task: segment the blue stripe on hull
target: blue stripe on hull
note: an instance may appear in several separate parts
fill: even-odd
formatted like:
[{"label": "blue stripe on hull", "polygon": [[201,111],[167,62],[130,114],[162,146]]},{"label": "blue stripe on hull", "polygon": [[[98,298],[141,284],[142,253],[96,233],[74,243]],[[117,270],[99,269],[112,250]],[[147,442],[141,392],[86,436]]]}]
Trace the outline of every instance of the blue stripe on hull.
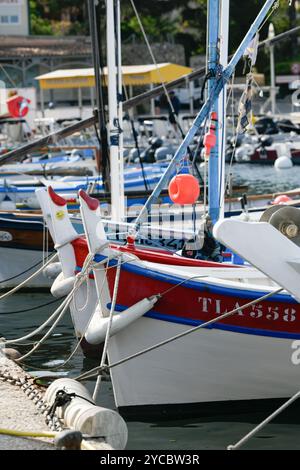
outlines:
[{"label": "blue stripe on hull", "polygon": [[[223,331],[227,331],[237,333],[250,335],[270,337],[284,339],[292,339],[290,340],[300,339],[300,334],[294,333],[272,331],[272,330],[255,329],[223,324],[219,323],[215,323],[204,328],[207,329],[215,329]],[[196,320],[164,314],[152,310],[143,315],[146,317],[158,320],[195,327],[204,323],[204,321]],[[129,308],[122,305],[116,305],[115,311],[121,312]],[[106,306],[110,309],[111,303]]]}]

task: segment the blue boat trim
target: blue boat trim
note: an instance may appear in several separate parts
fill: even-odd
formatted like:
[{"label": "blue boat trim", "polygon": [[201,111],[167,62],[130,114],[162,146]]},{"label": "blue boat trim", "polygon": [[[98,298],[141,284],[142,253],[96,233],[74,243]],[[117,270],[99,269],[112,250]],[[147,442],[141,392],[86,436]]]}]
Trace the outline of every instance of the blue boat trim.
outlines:
[{"label": "blue boat trim", "polygon": [[[300,339],[300,333],[292,333],[260,329],[252,328],[248,328],[239,326],[229,325],[218,323],[216,323],[203,328],[206,329],[215,329],[223,331],[226,331],[243,334],[269,337],[283,339]],[[150,318],[167,322],[185,325],[194,326],[198,326],[204,323],[204,321],[190,319],[179,317],[172,315],[162,314],[153,310],[151,310],[143,316]],[[121,312],[129,308],[119,304],[116,304],[114,311]],[[106,306],[109,310],[111,307],[111,302]]]},{"label": "blue boat trim", "polygon": [[[17,185],[5,186],[0,186],[0,193],[21,194],[19,193],[30,194],[34,194],[37,187],[35,186],[30,186],[26,187],[22,186],[18,186]],[[87,190],[89,183],[85,182],[80,183],[82,184],[75,184],[71,187],[56,187],[55,191],[62,194],[67,193],[77,192],[81,189]],[[144,188],[144,183],[143,179],[129,179],[124,181],[124,186],[125,190],[132,188]],[[159,179],[159,176],[154,175],[146,178],[148,185],[156,185]],[[102,183],[96,183],[94,191],[104,191],[104,187]],[[69,181],[70,184],[74,183],[73,181]]]}]

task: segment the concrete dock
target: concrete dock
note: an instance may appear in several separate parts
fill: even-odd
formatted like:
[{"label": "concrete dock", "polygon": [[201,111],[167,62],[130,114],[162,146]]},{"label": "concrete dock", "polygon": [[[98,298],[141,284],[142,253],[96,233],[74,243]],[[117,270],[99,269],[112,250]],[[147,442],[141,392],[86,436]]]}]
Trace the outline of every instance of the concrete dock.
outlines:
[{"label": "concrete dock", "polygon": [[[34,432],[51,432],[46,423],[45,419],[30,398],[27,397],[20,387],[1,380],[1,375],[8,372],[13,376],[25,376],[24,371],[12,361],[0,355],[0,428],[12,430]],[[41,438],[19,437],[11,436],[0,434],[0,450],[46,450],[55,449],[52,438]]]},{"label": "concrete dock", "polygon": [[[125,449],[128,433],[126,423],[116,412],[106,408],[99,407],[90,402],[91,396],[87,401],[82,396],[89,393],[82,385],[71,379],[60,379],[52,383],[45,395],[45,389],[35,383],[34,377],[28,374],[17,364],[3,355],[0,347],[0,450],[52,450],[56,449],[54,440],[62,448],[80,448],[84,450],[104,450]],[[31,436],[20,436],[10,435],[15,432],[44,434],[42,433],[53,434],[46,422],[45,417],[35,403],[27,394],[33,396],[43,407],[43,402],[49,403],[49,394],[53,394],[57,387],[57,382],[59,390],[74,386],[82,392],[67,404],[63,411],[76,408],[77,413],[69,413],[70,417],[52,422],[61,431],[57,437]],[[75,428],[73,422],[68,425],[68,419],[72,420],[73,414],[77,420]]]}]

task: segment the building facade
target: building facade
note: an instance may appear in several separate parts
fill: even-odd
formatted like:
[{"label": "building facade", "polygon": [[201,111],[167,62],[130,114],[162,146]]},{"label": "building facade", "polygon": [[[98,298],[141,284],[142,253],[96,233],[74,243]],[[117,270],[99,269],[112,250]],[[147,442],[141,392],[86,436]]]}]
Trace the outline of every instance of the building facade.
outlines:
[{"label": "building facade", "polygon": [[28,4],[29,0],[0,0],[0,35],[8,35],[27,36],[29,33],[29,6]]}]

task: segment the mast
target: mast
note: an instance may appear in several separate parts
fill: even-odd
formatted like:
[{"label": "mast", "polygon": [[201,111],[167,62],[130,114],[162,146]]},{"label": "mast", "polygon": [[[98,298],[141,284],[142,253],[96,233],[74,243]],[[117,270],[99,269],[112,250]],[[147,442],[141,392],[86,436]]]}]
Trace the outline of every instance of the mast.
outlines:
[{"label": "mast", "polygon": [[[219,219],[224,217],[224,207],[225,199],[224,195],[225,189],[225,166],[226,144],[226,126],[227,124],[226,117],[227,89],[227,85],[226,83],[218,99],[218,111],[219,121],[221,124],[218,129],[219,153]],[[229,18],[230,0],[221,0],[220,23],[220,39],[219,43],[220,55],[220,65],[224,68],[228,65],[228,49],[229,27]]]},{"label": "mast", "polygon": [[111,173],[110,177],[111,185],[111,212],[113,220],[120,221],[124,216],[124,189],[123,178],[120,172],[120,166],[124,163],[120,161],[119,148],[120,126],[118,109],[117,90],[116,44],[116,37],[115,18],[114,14],[115,10],[115,0],[106,0],[107,16],[107,56],[108,78],[109,131],[110,155],[110,163]]},{"label": "mast", "polygon": [[[271,109],[272,115],[274,116],[276,112],[276,85],[275,70],[274,49],[274,44],[270,42],[269,48],[270,52],[270,81],[271,89],[270,87]],[[274,38],[275,36],[275,32],[273,23],[270,23],[268,33],[268,39],[270,40]]]},{"label": "mast", "polygon": [[122,191],[123,197],[121,194],[120,203],[120,209],[123,219],[125,215],[125,211],[126,203],[125,205],[124,186],[124,172],[123,141],[123,131],[122,133],[123,125],[122,126],[123,118],[123,86],[122,67],[121,44],[121,13],[120,0],[117,0],[116,11],[117,39],[117,60],[118,82],[118,97],[119,125],[121,129],[119,141],[119,175],[120,187]]},{"label": "mast", "polygon": [[[219,38],[220,6],[220,0],[209,0],[207,3],[207,9],[208,40],[207,71],[211,76],[208,83],[208,95],[210,95],[216,84],[217,78],[217,69],[219,62],[219,46],[218,42]],[[213,223],[217,221],[219,217],[219,146],[219,126],[217,121],[216,128],[216,143],[215,147],[211,149],[209,160],[208,174],[209,176],[208,192],[209,198],[209,214]],[[211,112],[218,112],[218,105],[216,100],[214,100],[211,107]]]},{"label": "mast", "polygon": [[90,32],[92,47],[92,55],[94,68],[97,111],[97,117],[100,134],[102,159],[102,172],[103,182],[105,189],[109,189],[107,186],[107,181],[109,170],[108,148],[106,123],[104,107],[102,84],[101,66],[99,36],[99,24],[97,20],[97,11],[95,0],[89,0],[88,5]]}]

